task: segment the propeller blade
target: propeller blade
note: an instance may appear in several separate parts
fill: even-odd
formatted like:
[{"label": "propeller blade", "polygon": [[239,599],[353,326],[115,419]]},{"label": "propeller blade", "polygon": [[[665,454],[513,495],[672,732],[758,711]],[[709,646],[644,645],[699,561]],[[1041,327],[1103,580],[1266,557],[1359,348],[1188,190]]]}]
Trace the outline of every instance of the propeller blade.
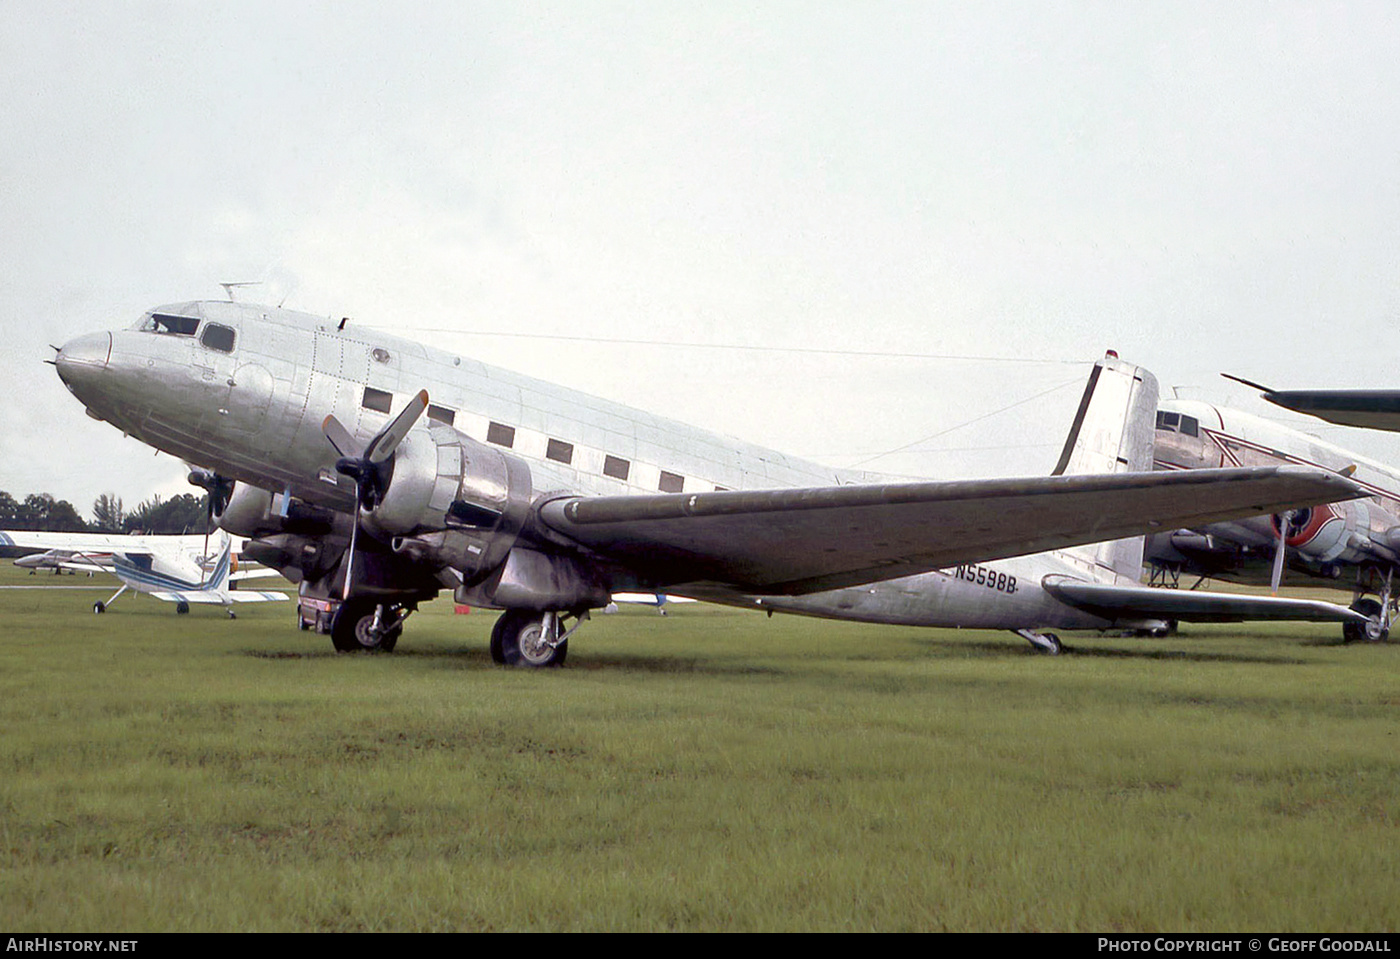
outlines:
[{"label": "propeller blade", "polygon": [[345,574],[342,596],[342,601],[348,601],[350,595],[357,538],[360,516],[360,508],[357,502],[354,523],[348,549]]},{"label": "propeller blade", "polygon": [[322,432],[341,457],[350,458],[357,458],[361,457],[361,451],[353,436],[339,421],[333,414],[329,414],[322,422]]},{"label": "propeller blade", "polygon": [[1292,514],[1286,513],[1278,515],[1279,532],[1271,577],[1271,594],[1276,596],[1281,584],[1286,548],[1286,539]]},{"label": "propeller blade", "polygon": [[420,390],[397,416],[371,440],[364,453],[364,458],[377,465],[386,461],[393,453],[430,404],[427,390]]}]

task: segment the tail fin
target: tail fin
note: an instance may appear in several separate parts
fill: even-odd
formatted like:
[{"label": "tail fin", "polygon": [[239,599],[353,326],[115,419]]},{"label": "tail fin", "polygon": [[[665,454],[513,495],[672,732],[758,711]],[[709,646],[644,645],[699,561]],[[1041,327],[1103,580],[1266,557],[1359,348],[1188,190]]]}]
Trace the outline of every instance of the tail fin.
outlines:
[{"label": "tail fin", "polygon": [[[1158,387],[1156,378],[1145,369],[1123,362],[1111,351],[1092,370],[1068,437],[1053,475],[1151,472]],[[1136,583],[1140,581],[1143,547],[1142,536],[1108,542],[1091,544],[1062,551],[1100,581]]]},{"label": "tail fin", "polygon": [[221,531],[221,548],[217,558],[204,583],[202,589],[213,590],[221,590],[226,589],[232,568],[232,540],[226,531]]}]

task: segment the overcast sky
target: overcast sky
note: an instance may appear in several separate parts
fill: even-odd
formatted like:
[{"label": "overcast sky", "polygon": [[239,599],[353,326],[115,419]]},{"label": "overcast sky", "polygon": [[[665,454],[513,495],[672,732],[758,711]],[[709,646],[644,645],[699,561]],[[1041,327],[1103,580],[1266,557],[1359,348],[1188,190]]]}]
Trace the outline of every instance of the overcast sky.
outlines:
[{"label": "overcast sky", "polygon": [[[89,419],[43,360],[72,335],[129,324],[153,304],[223,296],[220,281],[266,281],[243,296],[384,327],[483,359],[825,462],[931,476],[1034,474],[1052,466],[1090,362],[1111,347],[1188,396],[1261,411],[1252,394],[1217,377],[1226,370],[1279,387],[1400,386],[1400,13],[1394,3],[639,2],[125,3],[0,0],[0,490],[53,493],[87,513],[101,491],[137,500],[186,491],[183,465]],[[649,347],[474,335],[485,332],[973,357],[956,359]],[[1320,428],[1320,435],[1400,465],[1399,439]]]}]

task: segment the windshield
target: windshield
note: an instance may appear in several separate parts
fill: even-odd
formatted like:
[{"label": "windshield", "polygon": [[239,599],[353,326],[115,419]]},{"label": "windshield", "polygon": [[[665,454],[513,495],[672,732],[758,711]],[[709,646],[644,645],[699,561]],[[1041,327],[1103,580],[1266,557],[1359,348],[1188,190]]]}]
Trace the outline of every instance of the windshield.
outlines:
[{"label": "windshield", "polygon": [[152,313],[143,317],[136,328],[140,331],[172,335],[193,336],[198,328],[200,321],[197,317],[182,316],[173,314]]}]

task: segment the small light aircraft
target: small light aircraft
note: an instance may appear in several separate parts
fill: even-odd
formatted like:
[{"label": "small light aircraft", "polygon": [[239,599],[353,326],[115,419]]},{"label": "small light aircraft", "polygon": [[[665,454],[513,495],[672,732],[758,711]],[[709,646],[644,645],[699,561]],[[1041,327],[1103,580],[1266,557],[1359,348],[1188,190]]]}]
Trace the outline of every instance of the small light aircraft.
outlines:
[{"label": "small light aircraft", "polygon": [[244,552],[298,582],[303,618],[328,631],[337,650],[393,649],[411,612],[446,586],[459,604],[503,610],[492,631],[491,652],[497,662],[540,667],[563,663],[576,628],[618,592],[662,593],[758,609],[882,623],[1011,629],[1048,652],[1060,649],[1050,629],[1149,628],[1170,619],[1296,618],[1353,621],[1365,618],[1341,606],[1265,597],[1166,594],[1140,585],[1142,534],[1365,495],[1350,479],[1326,471],[1290,467],[1151,473],[1156,380],[1111,354],[1093,368],[1056,475],[1018,479],[914,482],[824,467],[349,323],[278,308],[222,301],[197,301],[152,308],[127,329],[84,335],[64,345],[53,360],[64,383],[94,417],[194,465],[190,480],[207,489],[220,527],[251,539]]},{"label": "small light aircraft", "polygon": [[1170,399],[1161,401],[1156,423],[1155,464],[1159,470],[1181,470],[1235,466],[1301,465],[1345,474],[1365,490],[1367,497],[1149,536],[1147,555],[1155,584],[1176,585],[1183,574],[1279,588],[1286,568],[1291,577],[1302,576],[1308,584],[1352,591],[1352,608],[1366,616],[1369,622],[1343,624],[1344,640],[1385,640],[1396,615],[1395,575],[1400,564],[1400,471],[1291,428],[1240,411],[1199,402]]},{"label": "small light aircraft", "polygon": [[202,535],[119,535],[30,531],[0,531],[0,545],[39,549],[48,551],[15,560],[17,566],[34,566],[24,560],[33,559],[78,571],[114,573],[124,584],[106,601],[95,602],[92,611],[103,614],[129,588],[175,604],[177,613],[187,613],[191,604],[222,604],[234,619],[233,604],[288,600],[283,592],[230,589],[232,581],[277,574],[273,570],[259,569],[235,572],[234,539],[221,529],[215,541],[219,553],[207,554],[209,538]]}]

